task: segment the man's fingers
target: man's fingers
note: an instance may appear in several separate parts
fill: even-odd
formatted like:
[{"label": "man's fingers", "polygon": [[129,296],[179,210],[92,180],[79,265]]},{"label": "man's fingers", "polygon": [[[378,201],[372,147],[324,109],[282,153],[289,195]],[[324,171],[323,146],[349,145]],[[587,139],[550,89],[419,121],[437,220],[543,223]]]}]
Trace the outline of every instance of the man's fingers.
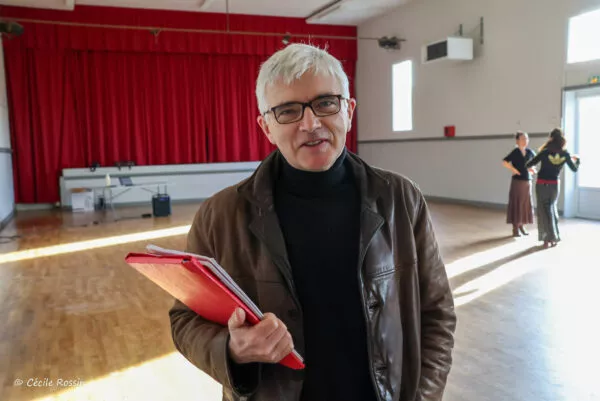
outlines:
[{"label": "man's fingers", "polygon": [[228,322],[228,327],[230,331],[244,326],[245,322],[245,314],[244,310],[240,308],[236,308],[236,309],[229,319]]},{"label": "man's fingers", "polygon": [[287,332],[287,326],[279,319],[275,318],[277,324],[277,328],[266,336],[266,340],[271,341],[278,342],[280,338],[284,335],[285,332]]},{"label": "man's fingers", "polygon": [[[239,363],[247,361],[251,361],[277,363],[293,350],[293,343],[291,335],[288,331],[284,323],[272,314],[265,314],[263,320],[256,325],[251,327],[245,325],[245,314],[243,310],[239,308],[229,317],[228,326],[231,333],[231,337],[230,348],[235,361]],[[244,331],[239,329],[245,326]]]},{"label": "man's fingers", "polygon": [[280,342],[283,337],[288,333],[287,328],[282,322],[279,322],[279,324],[278,328],[265,338],[265,342],[272,345],[273,347]]},{"label": "man's fingers", "polygon": [[277,363],[290,353],[293,349],[293,343],[291,335],[286,331],[286,332],[282,339],[278,343],[269,355],[268,358],[271,363]]},{"label": "man's fingers", "polygon": [[272,314],[265,314],[264,319],[255,326],[252,329],[253,334],[258,338],[266,339],[270,336],[282,326],[285,327],[281,321]]}]

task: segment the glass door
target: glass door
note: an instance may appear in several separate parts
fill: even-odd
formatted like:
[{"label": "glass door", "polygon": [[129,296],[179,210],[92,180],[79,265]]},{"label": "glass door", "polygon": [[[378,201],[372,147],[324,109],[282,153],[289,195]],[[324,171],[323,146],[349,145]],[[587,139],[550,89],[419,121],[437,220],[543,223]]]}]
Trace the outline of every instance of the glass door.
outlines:
[{"label": "glass door", "polygon": [[585,93],[581,92],[577,95],[576,118],[576,140],[575,146],[577,154],[581,157],[581,166],[576,176],[577,206],[577,213],[578,217],[595,219],[600,219],[600,158],[597,151],[600,147],[600,91],[596,91],[590,92],[586,91]]}]

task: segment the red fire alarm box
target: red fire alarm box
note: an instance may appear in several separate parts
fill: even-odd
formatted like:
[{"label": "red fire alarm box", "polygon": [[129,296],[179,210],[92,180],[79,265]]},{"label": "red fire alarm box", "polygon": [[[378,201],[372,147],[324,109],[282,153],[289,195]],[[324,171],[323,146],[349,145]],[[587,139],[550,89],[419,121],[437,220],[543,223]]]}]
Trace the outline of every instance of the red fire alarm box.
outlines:
[{"label": "red fire alarm box", "polygon": [[444,133],[445,137],[455,137],[455,126],[445,126],[444,129]]}]

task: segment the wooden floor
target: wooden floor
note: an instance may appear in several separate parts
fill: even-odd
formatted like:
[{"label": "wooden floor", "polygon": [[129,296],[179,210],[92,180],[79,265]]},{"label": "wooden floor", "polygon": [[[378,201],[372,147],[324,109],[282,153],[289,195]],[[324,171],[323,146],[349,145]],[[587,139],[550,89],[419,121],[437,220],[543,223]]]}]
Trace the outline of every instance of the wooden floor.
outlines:
[{"label": "wooden floor", "polygon": [[[173,217],[141,219],[144,208],[119,209],[120,221],[105,220],[100,216],[45,211],[20,213],[0,235],[21,237],[0,245],[0,401],[58,400],[218,401],[221,388],[174,351],[170,336],[167,312],[172,302],[169,296],[123,262],[126,252],[141,251],[148,242],[171,248],[183,248],[186,230],[198,205],[175,205]],[[431,204],[433,217],[453,287],[459,316],[454,364],[444,401],[583,401],[600,400],[600,298],[597,294],[600,286],[600,223],[580,220],[562,221],[561,226],[564,241],[556,248],[547,250],[539,249],[534,226],[530,237],[513,239],[502,212],[455,205]]]}]

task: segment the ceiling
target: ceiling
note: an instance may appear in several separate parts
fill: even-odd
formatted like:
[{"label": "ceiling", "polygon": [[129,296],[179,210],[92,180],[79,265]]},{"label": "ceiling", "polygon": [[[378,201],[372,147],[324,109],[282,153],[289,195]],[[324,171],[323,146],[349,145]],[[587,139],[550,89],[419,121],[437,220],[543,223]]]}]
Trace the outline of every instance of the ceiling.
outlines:
[{"label": "ceiling", "polygon": [[357,25],[368,19],[385,13],[406,3],[411,0],[278,0],[0,0],[1,5],[71,10],[79,5],[85,5],[173,10],[199,12],[225,13],[227,9],[227,1],[230,14],[244,14],[307,18],[330,3],[336,3],[319,15],[306,19],[308,23],[348,25]]}]

